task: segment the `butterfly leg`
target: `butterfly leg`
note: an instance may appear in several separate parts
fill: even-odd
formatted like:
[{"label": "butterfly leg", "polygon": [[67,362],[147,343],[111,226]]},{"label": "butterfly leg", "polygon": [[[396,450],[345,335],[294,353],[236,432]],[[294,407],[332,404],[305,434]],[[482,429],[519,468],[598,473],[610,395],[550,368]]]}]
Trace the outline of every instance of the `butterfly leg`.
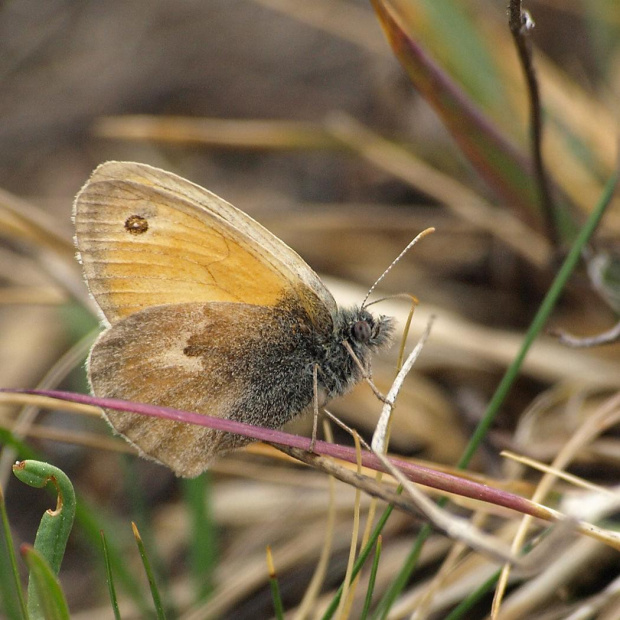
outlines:
[{"label": "butterfly leg", "polygon": [[368,370],[362,363],[357,356],[353,350],[351,346],[347,341],[343,341],[342,343],[349,353],[360,370],[364,379],[371,389],[375,395],[381,402],[386,403],[387,399],[374,384]]},{"label": "butterfly leg", "polygon": [[356,430],[349,426],[333,414],[326,409],[324,409],[324,414],[330,419],[338,426],[346,432],[355,440],[356,436],[359,439],[360,443],[364,449],[370,451],[372,450],[370,446],[359,434]]},{"label": "butterfly leg", "polygon": [[318,428],[319,406],[318,391],[318,364],[315,363],[313,367],[313,405],[314,409],[313,420],[312,436],[309,451],[314,453],[314,450],[317,438]]}]

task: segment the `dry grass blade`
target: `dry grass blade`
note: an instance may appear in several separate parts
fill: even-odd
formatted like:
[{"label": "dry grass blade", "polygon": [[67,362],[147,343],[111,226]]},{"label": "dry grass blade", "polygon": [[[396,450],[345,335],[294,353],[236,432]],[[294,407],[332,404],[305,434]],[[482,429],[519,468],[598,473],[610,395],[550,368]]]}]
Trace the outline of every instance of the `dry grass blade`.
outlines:
[{"label": "dry grass blade", "polygon": [[248,149],[341,149],[342,145],[318,124],[306,122],[237,119],[233,120],[218,119],[150,116],[136,116],[110,117],[98,119],[93,129],[96,135],[104,138],[155,142],[193,144],[235,149],[239,148]]},{"label": "dry grass blade", "polygon": [[546,266],[551,254],[549,245],[543,237],[506,211],[496,209],[477,194],[452,178],[426,164],[409,151],[379,136],[351,118],[343,115],[332,115],[327,124],[333,135],[362,157],[411,185],[450,209],[461,218],[481,229],[485,230],[504,242],[516,252],[538,267]]},{"label": "dry grass blade", "polygon": [[[585,422],[558,454],[552,464],[552,468],[558,470],[566,468],[577,452],[608,428],[620,422],[620,396],[615,396],[600,407],[599,411]],[[548,471],[542,478],[538,485],[532,501],[542,501],[547,496],[556,480],[556,474]],[[502,571],[502,575],[496,591],[493,609],[493,615],[499,615],[501,607],[501,603],[510,571],[510,566],[505,566]],[[521,546],[532,521],[530,517],[524,517],[513,541],[512,550],[517,552]]]},{"label": "dry grass blade", "polygon": [[[334,478],[329,476],[329,503],[325,521],[325,535],[322,550],[313,575],[306,589],[300,604],[296,611],[294,616],[296,620],[304,620],[311,615],[312,610],[316,608],[320,590],[325,578],[328,567],[329,558],[331,553],[335,526],[336,512],[335,494],[336,486],[336,482]],[[326,440],[332,442],[333,438],[329,424],[325,421],[323,427]]]}]

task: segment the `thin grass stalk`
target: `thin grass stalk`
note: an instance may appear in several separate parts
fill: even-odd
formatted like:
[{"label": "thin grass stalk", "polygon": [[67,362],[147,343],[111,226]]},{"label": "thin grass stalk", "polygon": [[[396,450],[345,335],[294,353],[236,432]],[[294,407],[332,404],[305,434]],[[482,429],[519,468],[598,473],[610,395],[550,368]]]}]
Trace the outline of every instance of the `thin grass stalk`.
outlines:
[{"label": "thin grass stalk", "polygon": [[158,620],[166,620],[166,615],[151,563],[146,552],[145,546],[135,523],[132,522],[132,528],[143,565],[148,581]]},{"label": "thin grass stalk", "polygon": [[108,587],[109,596],[115,619],[116,620],[121,620],[116,591],[111,565],[110,558],[108,551],[105,535],[103,531],[101,531],[102,552],[103,552],[106,574],[106,580]]},{"label": "thin grass stalk", "polygon": [[382,547],[382,536],[380,535],[377,540],[373,562],[371,566],[371,570],[363,610],[359,620],[366,620],[371,606],[374,589]]},{"label": "thin grass stalk", "polygon": [[196,479],[181,479],[180,482],[185,504],[191,520],[191,530],[189,548],[189,558],[190,570],[194,583],[196,602],[204,602],[214,590],[214,574],[217,563],[217,556],[215,526],[211,505],[210,491],[211,487],[211,479],[207,471]]}]

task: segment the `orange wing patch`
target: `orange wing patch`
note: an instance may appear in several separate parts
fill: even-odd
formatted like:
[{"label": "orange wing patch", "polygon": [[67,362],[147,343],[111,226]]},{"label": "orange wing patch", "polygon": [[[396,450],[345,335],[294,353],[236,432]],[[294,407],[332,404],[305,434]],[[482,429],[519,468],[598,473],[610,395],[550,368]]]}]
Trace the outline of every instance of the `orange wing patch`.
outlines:
[{"label": "orange wing patch", "polygon": [[178,196],[164,197],[150,186],[126,181],[91,181],[77,197],[75,215],[76,239],[89,288],[110,323],[149,306],[192,301],[232,301],[274,306],[292,287],[288,275],[257,246],[247,242],[233,227],[220,218],[209,218],[192,204]]},{"label": "orange wing patch", "polygon": [[306,311],[314,324],[329,329],[337,310],[334,299],[315,273],[293,250],[251,218],[211,192],[176,175],[147,165],[127,162],[108,162],[98,167],[76,197],[74,208],[77,247],[91,293],[110,324],[151,305],[199,301],[232,301],[261,305],[274,305],[284,298],[294,298]]}]

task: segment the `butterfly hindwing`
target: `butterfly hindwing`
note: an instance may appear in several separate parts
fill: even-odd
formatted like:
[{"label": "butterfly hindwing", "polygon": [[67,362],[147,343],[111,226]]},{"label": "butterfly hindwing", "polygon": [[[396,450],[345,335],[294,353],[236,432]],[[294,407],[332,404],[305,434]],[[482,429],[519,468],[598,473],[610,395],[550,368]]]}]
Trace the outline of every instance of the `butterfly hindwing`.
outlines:
[{"label": "butterfly hindwing", "polygon": [[[126,317],[104,332],[94,345],[89,364],[89,377],[94,393],[108,397],[172,407],[278,429],[312,402],[312,346],[297,318],[288,311],[237,303],[191,303],[152,307]],[[194,476],[204,470],[215,456],[248,443],[244,438],[198,426],[106,409],[106,417],[113,427],[146,455],[167,465],[179,475]]]}]

